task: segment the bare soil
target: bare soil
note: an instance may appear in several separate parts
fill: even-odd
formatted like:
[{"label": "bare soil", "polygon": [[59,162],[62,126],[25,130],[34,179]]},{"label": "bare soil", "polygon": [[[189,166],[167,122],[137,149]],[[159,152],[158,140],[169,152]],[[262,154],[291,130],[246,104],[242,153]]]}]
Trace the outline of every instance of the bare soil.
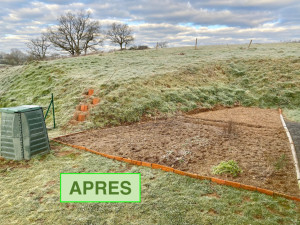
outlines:
[{"label": "bare soil", "polygon": [[[278,112],[274,110],[253,108],[235,107],[183,116],[179,116],[167,119],[110,128],[94,130],[61,138],[65,142],[86,147],[104,153],[169,166],[178,169],[204,175],[217,177],[282,192],[296,196],[300,196],[296,175],[289,143],[280,121]],[[232,159],[237,161],[243,171],[238,177],[224,176],[219,176],[212,174],[212,167],[223,161]]]}]

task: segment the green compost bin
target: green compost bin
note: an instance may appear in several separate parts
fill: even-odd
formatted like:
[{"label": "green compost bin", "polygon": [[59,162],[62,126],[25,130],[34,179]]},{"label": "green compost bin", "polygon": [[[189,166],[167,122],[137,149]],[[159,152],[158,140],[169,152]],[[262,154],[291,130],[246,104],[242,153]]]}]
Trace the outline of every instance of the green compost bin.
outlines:
[{"label": "green compost bin", "polygon": [[34,105],[25,105],[21,106],[8,108],[0,108],[1,116],[1,126],[0,149],[0,155],[5,158],[15,160],[30,159],[33,155],[48,153],[50,150],[48,135],[45,123],[42,107]]}]

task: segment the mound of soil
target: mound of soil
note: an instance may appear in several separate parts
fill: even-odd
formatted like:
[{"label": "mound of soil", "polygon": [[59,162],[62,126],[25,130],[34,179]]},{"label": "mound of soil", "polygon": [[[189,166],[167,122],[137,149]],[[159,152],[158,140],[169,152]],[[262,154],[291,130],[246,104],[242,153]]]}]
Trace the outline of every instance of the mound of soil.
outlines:
[{"label": "mound of soil", "polygon": [[[205,112],[193,115],[176,117],[164,120],[133,124],[128,126],[123,126],[89,131],[89,132],[77,134],[59,139],[69,143],[86,147],[104,153],[164,165],[202,175],[213,176],[290,194],[300,197],[292,156],[287,137],[281,125],[278,112],[274,110],[238,107],[230,109],[226,108],[221,110]],[[238,177],[215,176],[212,172],[212,167],[223,161],[232,159],[237,161],[243,171]]]}]

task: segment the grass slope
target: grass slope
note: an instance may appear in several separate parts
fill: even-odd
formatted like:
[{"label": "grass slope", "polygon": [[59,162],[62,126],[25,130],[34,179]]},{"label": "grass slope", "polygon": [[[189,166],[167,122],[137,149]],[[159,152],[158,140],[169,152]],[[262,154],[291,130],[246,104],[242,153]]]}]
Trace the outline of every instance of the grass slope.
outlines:
[{"label": "grass slope", "polygon": [[43,62],[34,62],[24,66],[0,69],[0,107],[6,107],[24,104],[36,104],[46,106],[50,100],[50,92],[55,94],[57,118],[58,125],[62,126],[66,125],[73,115],[76,106],[80,101],[84,101],[82,94],[88,88],[94,88],[97,95],[103,100],[92,112],[92,116],[89,121],[83,124],[81,128],[96,127],[108,125],[115,125],[125,122],[139,121],[142,116],[169,115],[179,110],[188,111],[198,107],[210,107],[216,104],[231,105],[236,103],[248,106],[271,107],[283,107],[292,119],[300,121],[299,113],[300,97],[300,44],[283,44],[257,44],[248,49],[241,45],[219,46],[204,46],[195,51],[192,47],[139,51],[126,51],[111,53],[105,53],[82,57],[69,58]]},{"label": "grass slope", "polygon": [[[281,198],[274,198],[266,195],[214,184],[207,181],[203,181],[185,177],[175,174],[143,167],[134,166],[105,158],[52,143],[52,150],[50,155],[35,158],[27,162],[0,161],[0,224],[53,224],[54,220],[56,224],[267,224],[296,224],[300,222],[299,205],[292,201]],[[142,181],[142,190],[141,203],[59,203],[59,174],[63,172],[122,172],[141,173]]]}]

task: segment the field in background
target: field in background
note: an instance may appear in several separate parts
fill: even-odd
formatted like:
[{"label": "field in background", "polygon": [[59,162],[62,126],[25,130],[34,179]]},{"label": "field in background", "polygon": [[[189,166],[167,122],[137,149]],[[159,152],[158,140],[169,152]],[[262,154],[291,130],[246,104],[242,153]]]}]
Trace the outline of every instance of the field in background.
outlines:
[{"label": "field in background", "polygon": [[[280,107],[284,108],[287,116],[294,120],[300,121],[299,109],[300,101],[300,43],[283,43],[281,44],[253,44],[249,50],[243,45],[201,46],[197,51],[191,47],[179,48],[153,49],[142,51],[119,51],[112,53],[103,53],[82,57],[69,58],[43,62],[35,62],[22,66],[0,69],[0,107],[6,107],[25,104],[35,104],[46,106],[50,101],[50,94],[54,92],[57,115],[57,122],[60,127],[65,127],[73,116],[77,104],[84,100],[83,92],[90,88],[94,88],[97,96],[101,98],[101,102],[91,112],[90,120],[73,129],[81,129],[139,121],[143,116],[147,117],[171,115],[178,110],[187,111],[200,107],[211,107],[216,104],[230,105],[237,104],[248,106],[271,107],[275,108]],[[48,122],[51,126],[51,118]]]}]

